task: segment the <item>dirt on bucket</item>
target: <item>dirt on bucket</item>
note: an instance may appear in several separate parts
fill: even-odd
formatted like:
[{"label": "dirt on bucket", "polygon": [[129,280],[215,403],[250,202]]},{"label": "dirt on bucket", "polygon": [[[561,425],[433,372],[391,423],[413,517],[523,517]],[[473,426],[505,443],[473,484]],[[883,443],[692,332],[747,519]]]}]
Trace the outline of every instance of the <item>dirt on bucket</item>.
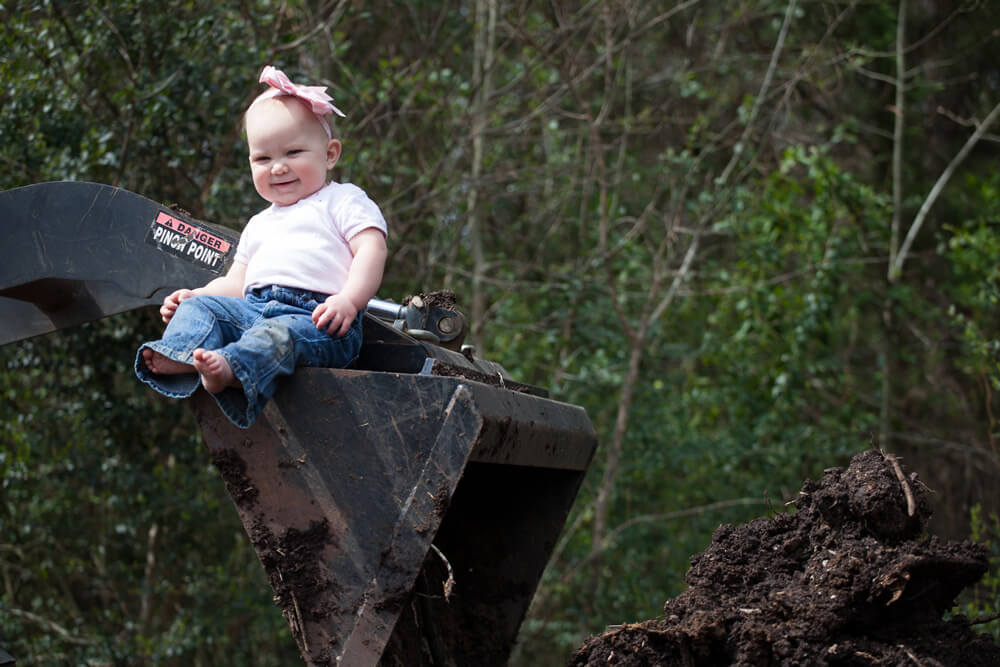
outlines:
[{"label": "dirt on bucket", "polygon": [[829,468],[820,482],[805,482],[795,502],[796,510],[736,526],[724,525],[717,529],[707,550],[693,557],[685,592],[665,603],[663,618],[616,627],[588,639],[569,662],[570,667],[607,666],[769,665],[866,666],[880,665],[969,666],[1000,665],[1000,647],[989,637],[976,633],[969,620],[961,616],[943,620],[960,591],[978,581],[989,569],[986,548],[973,542],[949,542],[924,534],[931,513],[927,490],[915,473],[906,476],[897,458],[873,449],[854,456],[848,468]]}]

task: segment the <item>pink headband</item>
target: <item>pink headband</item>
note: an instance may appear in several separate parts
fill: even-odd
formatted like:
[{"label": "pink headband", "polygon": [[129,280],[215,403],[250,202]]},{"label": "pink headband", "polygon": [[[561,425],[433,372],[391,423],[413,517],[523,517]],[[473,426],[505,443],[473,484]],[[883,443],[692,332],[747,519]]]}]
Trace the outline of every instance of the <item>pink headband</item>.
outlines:
[{"label": "pink headband", "polygon": [[258,96],[250,106],[251,109],[258,101],[280,96],[293,96],[305,102],[320,122],[328,137],[332,138],[331,130],[328,122],[324,116],[335,113],[342,117],[346,117],[344,113],[332,104],[333,98],[326,93],[326,87],[316,86],[309,86],[294,84],[281,70],[269,65],[264,67],[259,78],[259,82],[269,84],[271,88]]}]

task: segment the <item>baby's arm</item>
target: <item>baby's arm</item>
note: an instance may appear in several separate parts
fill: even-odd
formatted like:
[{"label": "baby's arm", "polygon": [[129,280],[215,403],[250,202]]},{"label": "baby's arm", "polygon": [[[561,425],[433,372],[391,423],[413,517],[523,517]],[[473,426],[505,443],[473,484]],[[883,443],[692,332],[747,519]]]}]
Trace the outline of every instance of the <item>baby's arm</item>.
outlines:
[{"label": "baby's arm", "polygon": [[193,296],[200,295],[233,296],[242,296],[243,287],[246,275],[247,265],[240,262],[234,262],[226,275],[214,279],[202,287],[193,289],[181,289],[177,290],[166,297],[160,309],[161,317],[165,323],[169,322],[181,302]]},{"label": "baby's arm", "polygon": [[370,299],[374,297],[382,279],[387,252],[384,233],[376,228],[367,228],[350,239],[349,243],[353,256],[346,283],[340,292],[329,297],[313,311],[312,318],[318,329],[325,330],[332,335],[342,336],[347,333],[358,312],[367,306]]}]

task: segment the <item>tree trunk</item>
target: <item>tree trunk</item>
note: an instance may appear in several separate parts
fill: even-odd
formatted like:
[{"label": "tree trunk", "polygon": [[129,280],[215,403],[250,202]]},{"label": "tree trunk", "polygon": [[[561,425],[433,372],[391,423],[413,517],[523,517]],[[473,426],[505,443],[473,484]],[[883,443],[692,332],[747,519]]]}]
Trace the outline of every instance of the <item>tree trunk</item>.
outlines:
[{"label": "tree trunk", "polygon": [[469,234],[473,266],[472,286],[471,331],[472,340],[477,349],[483,350],[483,331],[486,308],[484,277],[487,271],[483,238],[483,212],[480,200],[479,180],[482,174],[484,150],[484,134],[488,116],[488,107],[491,89],[491,74],[495,52],[495,40],[498,0],[477,0],[475,12],[474,69],[473,79],[476,90],[472,122],[472,159],[470,183],[467,199]]}]

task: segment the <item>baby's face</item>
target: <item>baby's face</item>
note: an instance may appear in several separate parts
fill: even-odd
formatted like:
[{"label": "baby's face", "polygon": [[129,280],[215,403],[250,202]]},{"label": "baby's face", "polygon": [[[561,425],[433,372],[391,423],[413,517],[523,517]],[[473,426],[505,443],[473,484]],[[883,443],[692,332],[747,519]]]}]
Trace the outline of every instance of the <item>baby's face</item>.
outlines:
[{"label": "baby's face", "polygon": [[336,163],[340,153],[340,141],[329,139],[315,115],[296,99],[289,97],[277,97],[259,101],[247,112],[245,120],[251,170],[255,189],[267,201],[283,206],[291,205],[321,189],[326,183],[326,174]]}]

